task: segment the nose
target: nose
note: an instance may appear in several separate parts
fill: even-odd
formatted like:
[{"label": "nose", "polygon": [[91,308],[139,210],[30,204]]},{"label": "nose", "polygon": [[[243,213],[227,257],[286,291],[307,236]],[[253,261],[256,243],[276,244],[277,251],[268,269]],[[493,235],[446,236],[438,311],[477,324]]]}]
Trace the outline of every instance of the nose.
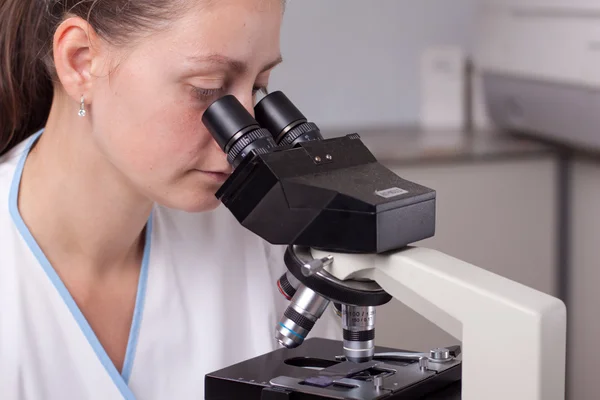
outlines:
[{"label": "nose", "polygon": [[254,105],[254,98],[252,95],[248,95],[244,93],[243,95],[235,95],[238,100],[250,114],[254,119],[255,116]]}]

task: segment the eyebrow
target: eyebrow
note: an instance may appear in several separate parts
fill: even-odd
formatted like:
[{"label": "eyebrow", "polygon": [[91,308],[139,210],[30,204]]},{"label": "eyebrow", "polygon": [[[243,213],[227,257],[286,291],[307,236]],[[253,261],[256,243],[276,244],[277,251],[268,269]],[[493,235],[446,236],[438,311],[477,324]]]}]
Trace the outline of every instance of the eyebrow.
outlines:
[{"label": "eyebrow", "polygon": [[[195,63],[205,63],[218,64],[226,67],[240,74],[245,73],[248,69],[248,65],[244,62],[237,60],[218,54],[212,54],[205,56],[196,56],[188,57],[188,61]],[[279,57],[265,65],[260,72],[262,73],[267,71],[273,68],[279,64],[283,61],[281,54]]]}]

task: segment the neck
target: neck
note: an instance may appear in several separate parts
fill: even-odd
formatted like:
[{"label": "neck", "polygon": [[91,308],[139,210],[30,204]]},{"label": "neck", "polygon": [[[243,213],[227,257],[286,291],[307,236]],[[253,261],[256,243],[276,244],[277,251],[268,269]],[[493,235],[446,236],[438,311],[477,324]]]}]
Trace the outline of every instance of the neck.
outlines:
[{"label": "neck", "polygon": [[[136,191],[102,154],[94,143],[88,117],[82,119],[66,107],[53,107],[44,132],[30,153],[24,167],[19,196],[19,209],[25,222],[52,265],[71,265],[89,269],[98,274],[124,267],[139,264],[143,251],[143,231],[152,210],[152,202]],[[56,98],[54,104],[59,103]]]}]

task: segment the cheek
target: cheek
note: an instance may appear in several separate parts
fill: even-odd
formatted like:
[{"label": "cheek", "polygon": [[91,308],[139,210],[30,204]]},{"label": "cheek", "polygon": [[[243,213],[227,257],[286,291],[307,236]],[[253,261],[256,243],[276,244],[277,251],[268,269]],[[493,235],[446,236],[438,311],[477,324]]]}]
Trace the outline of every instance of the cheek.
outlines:
[{"label": "cheek", "polygon": [[193,98],[175,86],[149,76],[142,71],[122,71],[116,79],[112,80],[110,85],[99,89],[98,102],[94,109],[94,123],[96,137],[112,162],[127,173],[142,174],[151,171],[159,175],[169,175],[192,166],[201,149],[209,144],[212,139],[204,128],[201,121],[202,111],[192,104]]},{"label": "cheek", "polygon": [[155,108],[149,113],[143,112],[138,121],[132,121],[136,132],[140,132],[130,145],[146,149],[151,154],[155,155],[154,159],[157,163],[169,165],[173,168],[184,168],[194,161],[200,151],[210,140],[209,134],[203,128],[200,113],[185,104],[168,103]]}]

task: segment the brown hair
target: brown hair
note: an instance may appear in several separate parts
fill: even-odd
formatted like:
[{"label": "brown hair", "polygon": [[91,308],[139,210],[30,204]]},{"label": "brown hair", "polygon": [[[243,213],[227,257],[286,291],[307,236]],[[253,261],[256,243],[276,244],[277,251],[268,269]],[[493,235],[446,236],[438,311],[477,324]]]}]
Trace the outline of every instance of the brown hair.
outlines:
[{"label": "brown hair", "polygon": [[55,30],[67,16],[78,16],[88,21],[98,35],[111,44],[129,43],[134,33],[156,30],[160,21],[165,21],[174,16],[174,10],[183,11],[184,7],[174,7],[173,1],[159,0],[1,0],[0,5],[0,156],[30,135],[44,126],[48,117],[53,96],[53,84],[55,80],[52,53],[52,43]]}]

